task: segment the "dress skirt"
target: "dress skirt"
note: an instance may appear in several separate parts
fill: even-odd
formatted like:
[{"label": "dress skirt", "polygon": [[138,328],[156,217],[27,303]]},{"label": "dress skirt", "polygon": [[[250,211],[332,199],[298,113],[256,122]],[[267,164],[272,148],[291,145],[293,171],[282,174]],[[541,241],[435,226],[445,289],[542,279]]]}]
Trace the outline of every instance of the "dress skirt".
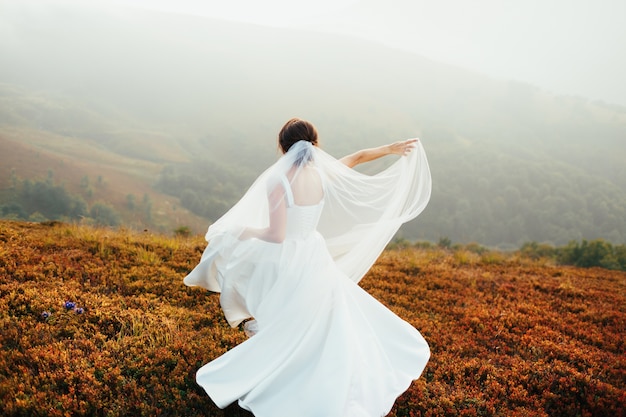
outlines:
[{"label": "dress skirt", "polygon": [[[220,302],[229,321],[234,325],[252,315],[259,329],[252,337],[204,366],[197,373],[197,381],[217,405],[223,408],[235,401],[258,417],[379,417],[388,414],[396,400],[422,372],[429,358],[429,347],[419,332],[367,293],[338,269],[327,249],[323,237],[314,231],[304,239],[288,239],[281,243],[272,243],[254,239],[223,245],[220,261],[215,263],[219,271]],[[185,279],[188,285],[200,285],[191,276]]]}]

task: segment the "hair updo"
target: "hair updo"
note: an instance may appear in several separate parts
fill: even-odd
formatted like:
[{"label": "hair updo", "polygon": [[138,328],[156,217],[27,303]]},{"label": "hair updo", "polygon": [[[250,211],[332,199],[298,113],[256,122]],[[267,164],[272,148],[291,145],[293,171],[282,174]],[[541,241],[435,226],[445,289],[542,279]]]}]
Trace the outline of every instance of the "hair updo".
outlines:
[{"label": "hair updo", "polygon": [[310,142],[314,145],[317,145],[318,139],[318,134],[316,128],[310,122],[297,118],[292,118],[283,126],[279,133],[278,138],[279,145],[283,153],[286,153],[291,147],[293,145],[299,141],[304,140]]}]

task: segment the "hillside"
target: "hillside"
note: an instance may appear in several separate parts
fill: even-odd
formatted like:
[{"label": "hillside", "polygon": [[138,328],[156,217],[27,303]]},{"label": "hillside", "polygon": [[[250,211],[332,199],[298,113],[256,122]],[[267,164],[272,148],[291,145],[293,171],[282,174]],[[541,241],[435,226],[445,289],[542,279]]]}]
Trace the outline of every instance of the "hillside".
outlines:
[{"label": "hillside", "polygon": [[[220,412],[193,381],[197,368],[245,339],[241,329],[229,329],[219,308],[217,295],[183,286],[182,278],[198,262],[205,243],[198,238],[170,238],[149,233],[101,229],[57,223],[39,224],[1,221],[0,226],[0,318],[0,414],[7,416],[34,415],[109,415],[230,416],[245,415],[234,407]],[[626,341],[626,273],[595,268],[581,269],[466,247],[455,251],[413,248],[385,251],[360,285],[420,331],[431,345],[432,357],[422,377],[398,400],[390,416],[482,416],[622,415],[626,401]]]},{"label": "hillside", "polygon": [[[562,245],[571,240],[603,238],[617,244],[626,244],[626,108],[579,97],[559,96],[522,82],[495,79],[372,43],[338,35],[324,35],[293,29],[280,29],[172,14],[109,8],[98,11],[78,6],[49,5],[33,0],[40,8],[7,7],[0,16],[0,21],[12,36],[0,37],[0,52],[7,60],[0,68],[0,142],[4,142],[0,173],[0,207],[15,196],[1,191],[10,185],[11,168],[19,179],[35,178],[52,169],[55,181],[70,185],[86,175],[97,179],[102,159],[106,159],[111,194],[100,197],[117,209],[124,225],[168,232],[185,225],[199,234],[240,196],[258,173],[276,158],[275,136],[283,122],[294,115],[310,119],[320,129],[322,146],[337,157],[357,149],[407,137],[420,136],[429,157],[434,179],[432,201],[420,219],[402,229],[402,237],[434,241],[446,236],[456,242],[475,242],[503,248],[518,247],[528,240]],[[154,202],[156,218],[140,218],[123,207],[129,194],[140,200],[147,193]],[[16,165],[14,161],[23,144],[55,157],[48,168],[33,157]],[[62,162],[81,168],[72,175],[57,167]]]},{"label": "hillside", "polygon": [[[102,202],[115,208],[125,226],[140,229],[148,228],[164,232],[170,232],[180,225],[190,226],[197,233],[206,228],[207,221],[181,207],[177,200],[154,189],[153,185],[163,168],[161,152],[167,155],[167,160],[171,162],[182,160],[160,137],[158,133],[131,124],[111,126],[124,120],[108,114],[91,113],[74,101],[44,94],[39,94],[6,85],[0,85],[0,117],[4,117],[4,124],[0,123],[0,208],[24,202],[20,195],[22,182],[26,180],[33,182],[49,182],[84,200],[89,207]],[[31,208],[27,214],[44,212],[45,206],[54,203],[50,201]],[[16,217],[17,213],[9,211],[3,217]],[[102,135],[115,139],[103,142]],[[151,150],[139,155],[141,148]],[[154,141],[162,145],[146,146]],[[79,125],[85,130],[76,131]],[[59,217],[47,216],[53,220]]]}]

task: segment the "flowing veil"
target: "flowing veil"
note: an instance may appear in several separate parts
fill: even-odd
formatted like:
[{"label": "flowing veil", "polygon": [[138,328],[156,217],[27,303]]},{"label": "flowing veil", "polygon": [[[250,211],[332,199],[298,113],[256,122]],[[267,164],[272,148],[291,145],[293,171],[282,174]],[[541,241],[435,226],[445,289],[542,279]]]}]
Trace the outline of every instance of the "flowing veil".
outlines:
[{"label": "flowing veil", "polygon": [[[402,224],[414,218],[422,212],[428,203],[431,192],[431,177],[424,149],[419,141],[408,155],[401,157],[386,169],[374,175],[367,175],[352,169],[309,142],[301,141],[295,144],[271,166],[259,176],[242,198],[225,214],[209,227],[205,237],[209,243],[198,266],[185,278],[184,283],[190,286],[200,286],[215,292],[221,292],[223,280],[220,272],[244,241],[238,238],[246,228],[268,228],[270,216],[280,203],[268,197],[286,178],[292,185],[305,166],[314,166],[319,173],[323,184],[324,206],[317,229],[324,238],[329,252],[340,270],[356,283],[364,276]],[[234,325],[242,320],[228,320]]]},{"label": "flowing veil", "polygon": [[360,281],[403,223],[407,222],[419,215],[425,208],[430,198],[431,190],[431,176],[425,152],[419,140],[415,148],[408,155],[401,157],[391,166],[375,175],[366,175],[349,168],[321,150],[317,150],[317,160],[327,178],[326,203],[318,229],[325,238],[330,253],[341,270],[355,282]]}]

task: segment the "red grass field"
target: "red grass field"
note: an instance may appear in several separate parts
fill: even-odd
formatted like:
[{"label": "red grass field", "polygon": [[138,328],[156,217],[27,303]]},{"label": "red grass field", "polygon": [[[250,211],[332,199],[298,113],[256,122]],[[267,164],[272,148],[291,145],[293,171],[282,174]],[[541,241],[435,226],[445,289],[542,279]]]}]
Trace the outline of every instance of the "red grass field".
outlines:
[{"label": "red grass field", "polygon": [[[126,231],[114,231],[62,224],[31,224],[4,221],[0,223],[0,410],[2,416],[228,416],[247,415],[234,406],[220,411],[194,382],[196,369],[245,339],[241,329],[229,329],[220,312],[217,295],[185,287],[181,279],[198,261],[205,244],[199,237],[186,239]],[[386,251],[361,283],[364,288],[421,331],[431,346],[432,357],[423,375],[397,402],[390,416],[621,416],[626,414],[626,272],[566,267],[495,252],[478,254],[467,249],[452,251],[410,248]],[[65,301],[75,302],[74,308],[65,308]]]}]

